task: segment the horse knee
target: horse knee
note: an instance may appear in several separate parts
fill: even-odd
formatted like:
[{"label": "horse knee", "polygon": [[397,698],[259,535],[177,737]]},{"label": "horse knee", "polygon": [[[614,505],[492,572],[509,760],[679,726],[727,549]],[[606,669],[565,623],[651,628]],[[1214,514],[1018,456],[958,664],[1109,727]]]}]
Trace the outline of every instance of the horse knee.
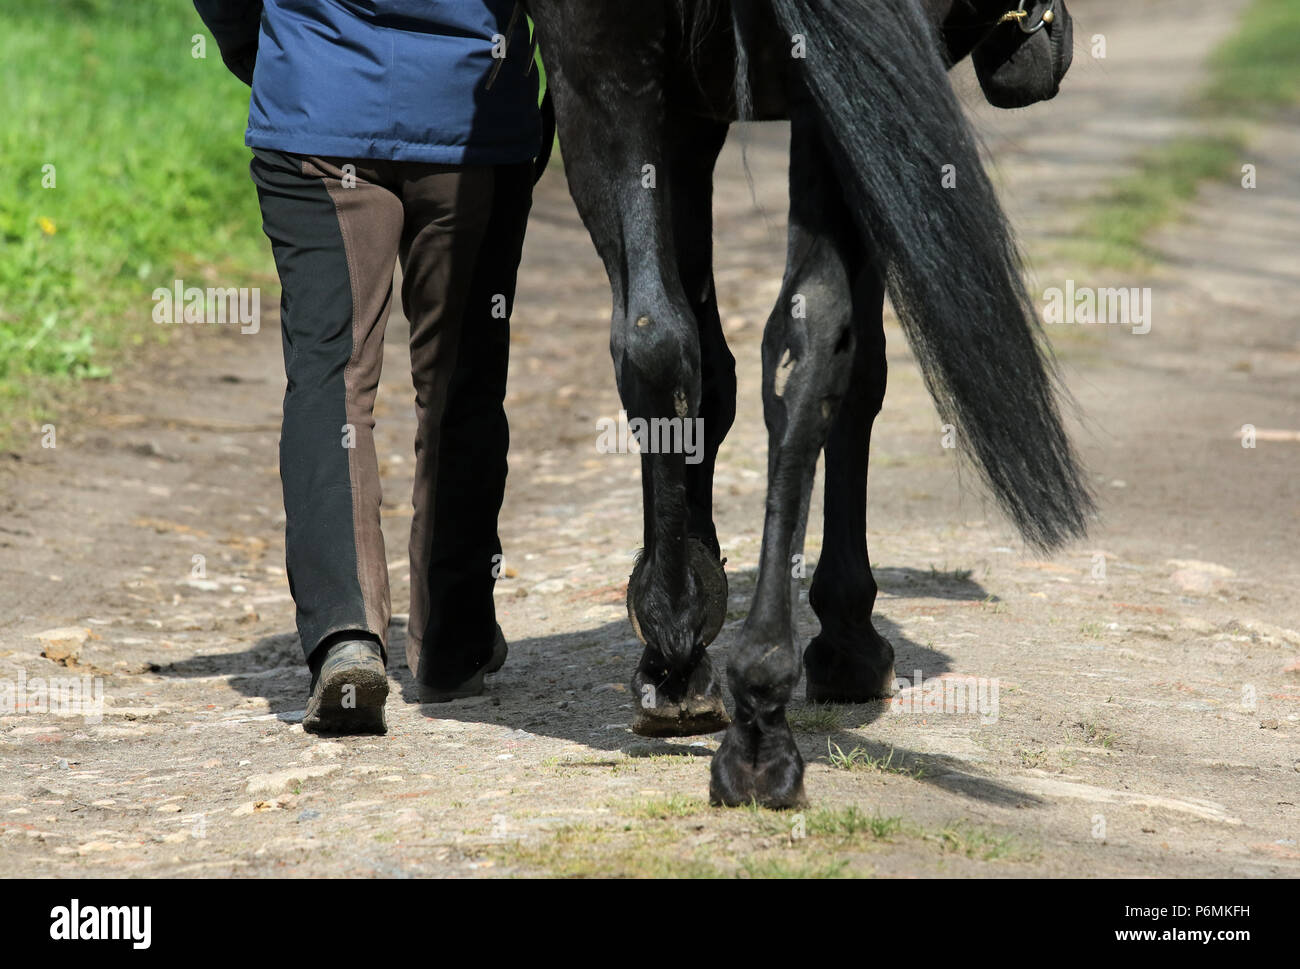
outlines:
[{"label": "horse knee", "polygon": [[686,318],[677,314],[648,311],[638,313],[625,320],[615,319],[612,349],[625,404],[629,410],[650,416],[685,417],[699,413],[701,387],[699,343],[693,325],[687,325]]}]

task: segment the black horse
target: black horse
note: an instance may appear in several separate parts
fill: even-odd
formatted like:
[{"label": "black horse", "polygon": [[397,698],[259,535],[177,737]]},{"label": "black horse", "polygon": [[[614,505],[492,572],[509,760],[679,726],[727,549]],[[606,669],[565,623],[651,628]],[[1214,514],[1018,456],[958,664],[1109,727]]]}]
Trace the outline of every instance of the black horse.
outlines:
[{"label": "black horse", "polygon": [[[571,193],[609,274],[614,302],[611,347],[621,399],[631,419],[703,419],[704,457],[692,465],[679,453],[643,453],[644,550],[628,583],[628,614],[645,648],[632,684],[639,704],[635,731],[652,736],[728,731],[712,765],[712,801],[786,807],[803,800],[803,765],[784,712],[802,672],[792,624],[791,556],[801,553],[817,457],[826,452],[825,539],[809,596],[822,628],[803,655],[810,701],[861,702],[893,693],[893,650],[870,621],[876,593],[866,548],[866,471],[871,428],[886,391],[882,298],[888,292],[943,417],[952,422],[988,486],[1031,545],[1049,550],[1084,532],[1093,502],[1055,406],[1055,375],[1021,277],[1018,253],[946,71],[970,54],[987,98],[996,106],[1018,106],[1053,97],[1071,61],[1071,18],[1058,0],[768,0],[527,0],[545,60]],[[711,508],[716,453],[735,416],[735,370],[720,324],[712,277],[712,173],[730,123],[740,118],[791,121],[789,246],[783,290],[763,337],[763,402],[769,437],[768,493],[757,590],[726,672],[736,708],[728,720],[719,678],[705,650],[726,618],[727,586]]]}]

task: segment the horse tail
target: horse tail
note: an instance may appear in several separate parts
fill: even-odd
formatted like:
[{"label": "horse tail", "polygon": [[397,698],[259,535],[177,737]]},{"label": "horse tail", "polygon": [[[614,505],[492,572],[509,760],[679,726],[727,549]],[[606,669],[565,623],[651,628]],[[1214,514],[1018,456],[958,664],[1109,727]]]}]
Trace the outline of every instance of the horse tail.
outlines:
[{"label": "horse tail", "polygon": [[978,152],[976,139],[948,80],[933,27],[922,18],[916,3],[888,0],[768,0],[784,32],[807,47],[795,64],[814,100],[859,226],[881,261],[890,298],[942,417],[952,423],[990,490],[1031,546],[1050,551],[1083,534],[1096,506],[1057,409],[1058,375],[1022,277],[1021,256]]}]

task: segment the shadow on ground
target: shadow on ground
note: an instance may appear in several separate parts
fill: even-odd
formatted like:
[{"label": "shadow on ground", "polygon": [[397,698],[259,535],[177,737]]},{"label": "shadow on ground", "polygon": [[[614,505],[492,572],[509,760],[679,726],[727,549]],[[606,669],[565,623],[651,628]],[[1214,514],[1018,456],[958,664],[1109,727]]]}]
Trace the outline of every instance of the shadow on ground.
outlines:
[{"label": "shadow on ground", "polygon": [[[417,706],[422,717],[483,724],[545,736],[610,753],[607,765],[615,768],[623,757],[680,756],[710,758],[713,750],[699,738],[651,739],[629,734],[633,703],[626,686],[642,650],[626,619],[571,633],[515,640],[505,667],[487,680],[485,695],[446,704],[417,704],[414,682],[403,660],[406,641],[404,620],[396,619],[389,630],[389,675],[397,687],[396,700]],[[887,701],[829,707],[806,704],[799,689],[789,709],[802,754],[807,762],[828,761],[828,742],[845,752],[857,749],[874,762],[889,760],[888,769],[950,789],[956,784],[967,796],[1001,804],[1031,804],[1036,799],[969,773],[965,761],[879,745],[850,730],[867,727],[889,711]],[[246,651],[198,656],[154,669],[162,676],[187,677],[225,676],[234,690],[250,697],[264,698],[277,718],[292,723],[300,719],[309,681],[296,632],[266,636]],[[983,600],[989,595],[965,573],[944,573],[907,569],[878,569],[880,586],[896,596]],[[950,671],[948,655],[907,638],[896,624],[878,613],[874,617],[878,630],[895,645],[897,669],[931,676]],[[733,620],[709,649],[717,666],[725,666],[729,647],[740,633],[742,621]],[[732,595],[747,596],[755,578],[752,570],[732,576]],[[588,758],[581,761],[584,767],[599,767],[604,761]]]}]

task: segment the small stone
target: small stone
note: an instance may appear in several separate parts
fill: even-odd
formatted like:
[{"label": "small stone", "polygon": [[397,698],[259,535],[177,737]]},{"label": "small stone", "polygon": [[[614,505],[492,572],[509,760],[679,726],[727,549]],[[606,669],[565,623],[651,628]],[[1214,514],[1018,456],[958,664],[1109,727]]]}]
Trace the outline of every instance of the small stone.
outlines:
[{"label": "small stone", "polygon": [[1300,646],[1300,632],[1255,619],[1245,619],[1238,624],[1251,633],[1261,641],[1268,645],[1279,646],[1286,644],[1293,646]]},{"label": "small stone", "polygon": [[316,759],[328,759],[336,757],[345,752],[346,748],[341,743],[333,741],[322,741],[305,750],[302,757],[305,762]]},{"label": "small stone", "polygon": [[322,815],[320,811],[313,809],[304,809],[297,817],[297,821],[302,822],[308,822],[318,820]]},{"label": "small stone", "polygon": [[1280,726],[1280,721],[1274,717],[1269,719],[1261,720],[1260,725],[1261,729],[1268,729],[1277,730]]},{"label": "small stone", "polygon": [[34,635],[42,644],[42,655],[51,660],[65,666],[76,663],[81,648],[91,635],[91,629],[82,627],[57,627],[40,632]]},{"label": "small stone", "polygon": [[337,764],[328,765],[292,767],[281,771],[254,775],[248,778],[245,791],[250,794],[257,794],[261,793],[274,794],[281,792],[308,779],[323,777],[340,768]]},{"label": "small stone", "polygon": [[172,802],[161,804],[154,809],[157,813],[179,813],[182,809],[178,803]]},{"label": "small stone", "polygon": [[1226,580],[1234,577],[1236,573],[1231,569],[1216,563],[1198,560],[1170,559],[1165,563],[1175,569],[1170,578],[1173,583],[1182,591],[1197,594],[1208,594],[1217,590]]},{"label": "small stone", "polygon": [[80,845],[77,849],[78,853],[84,855],[99,852],[110,851],[115,850],[117,846],[113,843],[106,841],[91,841]]}]

